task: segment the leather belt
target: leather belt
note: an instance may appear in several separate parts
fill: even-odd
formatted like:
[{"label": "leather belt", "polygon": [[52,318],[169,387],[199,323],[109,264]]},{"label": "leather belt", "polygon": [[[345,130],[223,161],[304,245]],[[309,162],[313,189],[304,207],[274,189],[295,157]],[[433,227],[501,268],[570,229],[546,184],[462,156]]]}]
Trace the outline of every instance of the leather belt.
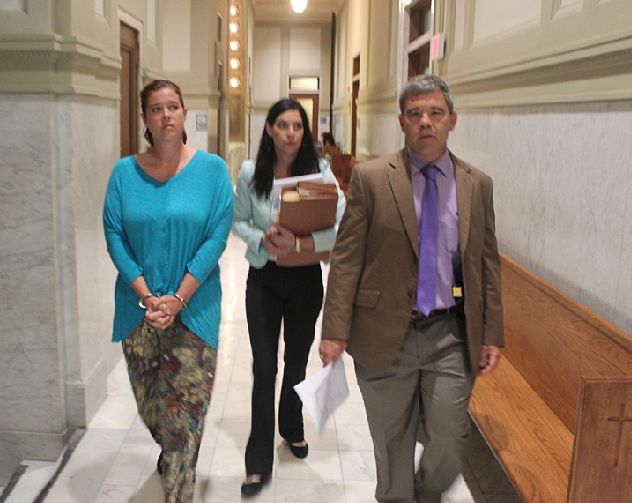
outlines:
[{"label": "leather belt", "polygon": [[442,309],[436,309],[430,312],[428,316],[426,316],[421,312],[415,309],[412,310],[411,317],[414,320],[422,320],[438,316],[441,316],[456,312],[456,305],[448,308]]}]

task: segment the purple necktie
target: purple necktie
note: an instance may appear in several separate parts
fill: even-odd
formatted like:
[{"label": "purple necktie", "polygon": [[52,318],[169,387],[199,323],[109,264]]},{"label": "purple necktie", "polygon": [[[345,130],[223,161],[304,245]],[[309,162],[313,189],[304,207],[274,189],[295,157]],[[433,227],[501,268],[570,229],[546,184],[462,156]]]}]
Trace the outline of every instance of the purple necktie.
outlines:
[{"label": "purple necktie", "polygon": [[438,225],[438,191],[436,181],[436,166],[430,164],[423,168],[422,172],[426,179],[426,185],[423,195],[421,215],[419,230],[419,267],[417,293],[417,309],[427,317],[435,306],[436,258],[436,248]]}]

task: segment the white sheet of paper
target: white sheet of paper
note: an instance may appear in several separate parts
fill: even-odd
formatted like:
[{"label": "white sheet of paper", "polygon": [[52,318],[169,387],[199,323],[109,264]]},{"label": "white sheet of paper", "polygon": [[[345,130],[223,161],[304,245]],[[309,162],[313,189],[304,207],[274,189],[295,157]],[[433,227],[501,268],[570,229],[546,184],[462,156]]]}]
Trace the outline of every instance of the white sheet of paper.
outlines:
[{"label": "white sheet of paper", "polygon": [[333,364],[331,363],[312,376],[306,379],[294,387],[301,400],[309,412],[313,419],[318,433],[318,437],[321,438],[325,424],[338,407],[342,404],[349,394],[349,390],[346,377],[344,364],[341,357]]}]

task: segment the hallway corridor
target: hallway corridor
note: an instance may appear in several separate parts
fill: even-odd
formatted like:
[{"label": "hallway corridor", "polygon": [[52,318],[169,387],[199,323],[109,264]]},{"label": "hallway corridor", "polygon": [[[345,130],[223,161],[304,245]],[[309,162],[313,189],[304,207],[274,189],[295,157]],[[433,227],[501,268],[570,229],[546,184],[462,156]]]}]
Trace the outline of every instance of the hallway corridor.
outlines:
[{"label": "hallway corridor", "polygon": [[[7,494],[0,494],[0,503],[157,503],[164,501],[156,466],[159,451],[138,416],[122,357],[108,378],[108,396],[85,432],[79,432],[73,439],[68,460],[55,463],[24,461],[22,469],[26,471],[7,488]],[[217,375],[199,458],[196,503],[235,503],[241,501],[240,486],[244,477],[244,451],[249,431],[251,379],[251,357],[245,316],[244,293],[248,266],[244,256],[245,244],[232,235],[222,259],[223,310]],[[317,438],[313,422],[306,411],[306,433],[311,452],[306,460],[296,460],[277,435],[277,451],[272,482],[251,502],[272,503],[290,502],[305,503],[372,503],[375,486],[375,468],[371,442],[364,409],[353,371],[351,359],[346,354],[345,363],[351,395],[327,425],[322,440]],[[522,503],[475,428],[466,470],[444,497],[443,503]],[[317,341],[312,347],[308,376],[320,369]]]}]

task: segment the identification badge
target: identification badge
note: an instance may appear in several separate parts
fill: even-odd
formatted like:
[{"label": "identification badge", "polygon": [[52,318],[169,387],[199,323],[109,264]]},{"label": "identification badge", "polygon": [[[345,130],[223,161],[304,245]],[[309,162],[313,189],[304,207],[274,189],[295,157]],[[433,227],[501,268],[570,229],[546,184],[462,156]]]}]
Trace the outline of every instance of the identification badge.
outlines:
[{"label": "identification badge", "polygon": [[452,289],[453,297],[463,297],[463,291],[462,287],[458,287],[454,286]]}]

